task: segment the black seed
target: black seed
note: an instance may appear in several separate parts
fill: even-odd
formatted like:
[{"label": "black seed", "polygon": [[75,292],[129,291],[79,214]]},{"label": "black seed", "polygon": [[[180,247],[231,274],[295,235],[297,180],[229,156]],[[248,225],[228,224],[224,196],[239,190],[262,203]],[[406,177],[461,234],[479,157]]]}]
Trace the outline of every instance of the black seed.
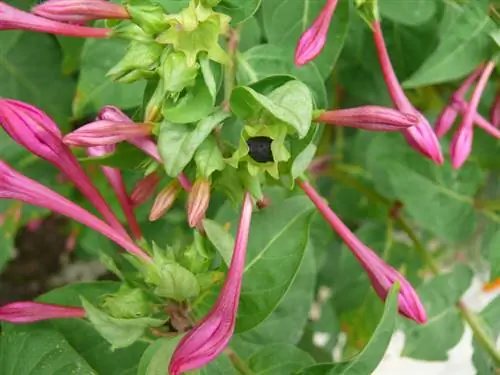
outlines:
[{"label": "black seed", "polygon": [[257,162],[262,163],[269,162],[273,162],[274,160],[271,148],[272,139],[268,137],[260,136],[259,137],[255,137],[247,139],[247,144],[249,148],[249,154],[252,159]]}]

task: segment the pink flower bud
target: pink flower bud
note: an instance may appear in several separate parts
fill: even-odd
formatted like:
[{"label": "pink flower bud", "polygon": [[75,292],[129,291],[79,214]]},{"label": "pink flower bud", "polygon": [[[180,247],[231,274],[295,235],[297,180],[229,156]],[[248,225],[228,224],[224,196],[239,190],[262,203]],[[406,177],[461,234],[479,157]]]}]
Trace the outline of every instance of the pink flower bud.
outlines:
[{"label": "pink flower bud", "polygon": [[149,218],[150,221],[155,221],[162,217],[173,205],[180,191],[180,186],[178,182],[174,180],[158,194],[152,207]]},{"label": "pink flower bud", "polygon": [[193,228],[200,224],[204,217],[209,205],[210,199],[210,192],[211,186],[209,181],[199,178],[201,179],[196,180],[189,194],[187,205],[187,213],[189,226]]},{"label": "pink flower bud", "polygon": [[316,58],[321,53],[326,41],[329,28],[338,0],[328,0],[326,4],[312,26],[303,33],[297,45],[295,53],[295,63],[298,67],[304,65]]},{"label": "pink flower bud", "polygon": [[378,255],[360,241],[340,219],[333,211],[313,187],[306,182],[301,180],[297,180],[298,184],[315,205],[326,220],[342,239],[352,252],[366,272],[371,281],[373,288],[381,299],[385,300],[393,284],[397,281],[401,287],[399,294],[398,304],[399,312],[410,319],[422,324],[426,322],[427,318],[425,310],[418,296],[413,288],[403,276],[390,266],[385,263]]},{"label": "pink flower bud", "polygon": [[130,196],[131,202],[134,208],[146,202],[154,193],[162,178],[156,173],[152,173],[137,182]]},{"label": "pink flower bud", "polygon": [[195,327],[183,337],[175,350],[169,365],[169,375],[176,375],[202,367],[213,360],[225,349],[233,335],[241,290],[242,281],[252,213],[252,202],[250,194],[246,193],[243,204],[240,219],[233,255],[226,280],[214,306],[205,318],[198,322]]},{"label": "pink flower bud", "polygon": [[379,60],[388,91],[396,108],[403,112],[415,114],[419,119],[417,125],[403,131],[403,133],[409,145],[423,155],[432,160],[437,164],[442,164],[444,161],[439,141],[428,121],[422,114],[415,109],[405,94],[397,78],[391,63],[382,32],[381,26],[379,20],[372,23],[373,29],[373,35]]},{"label": "pink flower bud", "polygon": [[326,111],[320,114],[314,121],[334,125],[351,127],[374,131],[397,131],[417,125],[418,121],[418,117],[410,113],[403,113],[393,109],[376,106],[363,106],[355,108]]},{"label": "pink flower bud", "polygon": [[51,20],[26,12],[20,10],[0,1],[0,30],[27,30],[68,36],[90,38],[106,38],[110,36],[112,32],[112,29],[104,28],[95,28],[69,24]]},{"label": "pink flower bud", "polygon": [[442,137],[450,130],[456,119],[458,115],[457,110],[452,106],[446,106],[440,114],[437,120],[435,128],[435,132],[438,137]]},{"label": "pink flower bud", "polygon": [[497,128],[500,126],[500,91],[495,97],[494,101],[491,108],[490,115],[490,119],[493,126]]},{"label": "pink flower bud", "polygon": [[87,147],[109,145],[113,145],[120,142],[133,139],[139,137],[144,137],[151,134],[153,126],[149,124],[121,123],[103,120],[99,120],[83,126],[74,131],[63,138],[64,144],[81,147]]},{"label": "pink flower bud", "polygon": [[457,169],[460,168],[467,159],[472,149],[473,137],[474,131],[473,127],[475,118],[480,100],[489,78],[495,67],[495,61],[489,61],[482,72],[474,91],[459,128],[453,138],[450,148],[450,154],[452,162],[452,166]]},{"label": "pink flower bud", "polygon": [[0,307],[0,321],[4,321],[17,324],[30,323],[45,320],[67,318],[85,318],[85,310],[82,308],[42,303],[28,301],[26,302],[14,302]]},{"label": "pink flower bud", "polygon": [[0,124],[11,138],[19,144],[37,156],[48,161],[54,165],[69,178],[82,193],[114,228],[126,235],[125,230],[104,199],[88,177],[71,151],[62,141],[62,135],[57,126],[46,114],[37,108],[19,101],[7,99],[0,99]]},{"label": "pink flower bud", "polygon": [[75,23],[84,23],[90,21],[102,19],[129,19],[130,16],[125,7],[121,5],[112,3],[113,2],[102,0],[49,0],[35,6],[32,10],[32,13],[44,18],[60,22]]}]

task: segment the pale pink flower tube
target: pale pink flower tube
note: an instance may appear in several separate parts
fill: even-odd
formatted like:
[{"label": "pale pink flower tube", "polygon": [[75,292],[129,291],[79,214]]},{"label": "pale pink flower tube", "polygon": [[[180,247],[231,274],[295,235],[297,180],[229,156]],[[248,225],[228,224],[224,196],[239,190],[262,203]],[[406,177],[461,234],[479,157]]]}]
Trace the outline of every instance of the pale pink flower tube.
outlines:
[{"label": "pale pink flower tube", "polygon": [[7,99],[0,99],[0,124],[11,138],[26,149],[39,157],[52,163],[68,177],[111,226],[123,234],[127,235],[125,230],[104,199],[85,172],[69,148],[62,140],[62,134],[56,124],[42,111],[35,107],[19,101]]},{"label": "pale pink flower tube", "polygon": [[233,255],[226,280],[214,306],[207,316],[200,321],[183,337],[175,350],[169,365],[169,375],[176,375],[202,367],[212,361],[225,349],[233,335],[241,290],[242,281],[252,213],[252,200],[250,194],[245,193]]},{"label": "pale pink flower tube", "polygon": [[328,0],[321,12],[314,22],[312,26],[303,33],[299,40],[296,48],[294,61],[297,66],[301,66],[306,64],[315,59],[321,52],[326,42],[328,32],[332,18],[338,2],[338,0]]},{"label": "pale pink flower tube", "polygon": [[421,113],[416,110],[406,96],[394,72],[388,53],[383,36],[381,26],[379,21],[372,22],[373,34],[379,60],[388,91],[396,108],[403,112],[415,114],[420,120],[417,125],[403,131],[404,136],[411,147],[438,164],[442,164],[444,161],[439,141],[434,131],[427,120]]},{"label": "pale pink flower tube", "polygon": [[474,91],[459,128],[456,133],[455,133],[450,146],[450,154],[453,168],[459,169],[465,162],[470,154],[472,148],[474,128],[474,120],[480,100],[489,78],[495,67],[495,61],[489,61],[482,72]]},{"label": "pale pink flower tube", "polygon": [[[124,181],[120,170],[106,166],[102,166],[101,168],[109,183],[115,192],[124,213],[133,236],[137,239],[142,239],[142,233],[133,209],[130,198],[129,198]],[[114,152],[116,148],[112,145],[107,146],[96,146],[87,148],[87,153],[91,156],[103,156]]]},{"label": "pale pink flower tube", "polygon": [[11,323],[18,324],[31,323],[44,320],[68,318],[85,318],[85,310],[82,308],[35,302],[27,301],[25,302],[16,302],[0,306],[0,321],[5,321]]},{"label": "pale pink flower tube", "polygon": [[147,254],[128,237],[119,232],[78,205],[39,183],[19,173],[13,169],[4,162],[0,160],[0,199],[12,199],[50,210],[73,219],[106,236],[115,242],[127,251],[148,262],[152,262],[151,257]]},{"label": "pale pink flower tube", "polygon": [[393,268],[385,263],[378,255],[360,241],[330,208],[327,203],[310,184],[301,180],[297,180],[298,184],[315,205],[321,214],[342,239],[350,249],[366,272],[371,281],[372,286],[381,299],[385,300],[391,288],[396,281],[400,284],[401,288],[399,293],[398,304],[399,312],[403,315],[416,322],[422,324],[426,322],[427,318],[425,310],[418,296],[413,288],[403,276]]},{"label": "pale pink flower tube", "polygon": [[90,21],[102,19],[129,19],[130,16],[125,7],[106,0],[49,0],[33,7],[31,12],[41,17],[60,22],[77,23],[84,23]]},{"label": "pale pink flower tube", "polygon": [[64,23],[51,20],[23,11],[9,5],[2,1],[0,1],[0,30],[27,30],[68,36],[90,38],[107,38],[112,34],[112,29],[106,28],[94,28]]},{"label": "pale pink flower tube", "polygon": [[315,121],[338,126],[352,127],[372,131],[399,131],[417,125],[419,120],[414,114],[401,112],[393,109],[377,106],[362,106],[360,107],[327,111],[323,112],[313,120]]}]

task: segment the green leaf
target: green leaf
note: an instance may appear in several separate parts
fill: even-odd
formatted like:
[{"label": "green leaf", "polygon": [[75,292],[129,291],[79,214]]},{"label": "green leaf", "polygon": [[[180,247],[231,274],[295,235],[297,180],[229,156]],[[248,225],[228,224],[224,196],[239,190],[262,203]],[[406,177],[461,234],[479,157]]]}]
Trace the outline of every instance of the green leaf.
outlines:
[{"label": "green leaf", "polygon": [[417,289],[428,315],[428,322],[424,325],[419,325],[404,320],[405,344],[402,355],[418,359],[426,360],[445,361],[448,357],[448,351],[458,343],[464,333],[464,323],[459,315],[455,305],[471,284],[472,278],[472,271],[465,266],[454,266],[453,272],[437,276]]},{"label": "green leaf", "polygon": [[223,226],[216,221],[208,219],[203,220],[203,225],[208,238],[215,247],[221,256],[226,265],[229,266],[231,262],[234,246],[234,239],[232,235],[225,230]]},{"label": "green leaf", "polygon": [[223,170],[225,166],[224,160],[221,152],[214,137],[209,135],[196,151],[194,158],[195,162],[197,166],[197,173],[204,177],[208,179],[212,174],[214,172]]},{"label": "green leaf", "polygon": [[374,333],[370,340],[360,353],[350,360],[340,363],[311,366],[302,370],[297,373],[299,375],[364,375],[373,373],[383,358],[386,351],[395,328],[398,305],[399,284],[395,284],[388,295],[382,317]]},{"label": "green leaf", "polygon": [[68,119],[71,113],[71,101],[75,88],[75,84],[71,78],[62,74],[61,61],[61,54],[57,42],[49,35],[28,32],[2,31],[0,35],[0,83],[0,97],[20,100],[39,107],[55,120],[62,129],[68,129]]},{"label": "green leaf", "polygon": [[176,263],[162,264],[159,270],[159,279],[156,287],[154,291],[156,295],[166,298],[170,298],[179,301],[184,301],[187,299],[196,297],[200,291],[200,287],[196,278],[192,272]]},{"label": "green leaf", "polygon": [[73,104],[73,113],[75,117],[80,118],[87,113],[98,112],[104,105],[115,105],[122,109],[127,109],[136,107],[141,104],[145,83],[141,82],[126,85],[113,82],[110,78],[106,77],[106,73],[125,55],[127,45],[124,41],[117,39],[87,39],[82,53],[81,64],[81,69],[78,82],[76,95]]},{"label": "green leaf", "polygon": [[182,336],[181,335],[171,338],[162,338],[156,341],[147,348],[143,355],[139,364],[137,375],[165,375],[169,365],[172,355]]},{"label": "green leaf", "polygon": [[311,143],[297,156],[293,162],[291,171],[291,175],[293,179],[301,176],[307,169],[309,165],[313,159],[316,153],[317,147]]},{"label": "green leaf", "polygon": [[390,19],[395,22],[410,26],[415,26],[426,22],[430,20],[436,12],[437,7],[435,0],[412,0],[411,4],[389,0],[379,0],[379,7],[382,17]]},{"label": "green leaf", "polygon": [[[237,321],[236,331],[240,333],[254,328],[270,315],[280,303],[298,273],[304,254],[308,247],[309,226],[312,210],[311,204],[306,197],[293,197],[253,214],[246,259],[246,264]],[[218,293],[217,289],[212,291],[210,298],[197,300],[199,315],[206,313],[210,308]],[[236,230],[237,224],[236,216],[231,226],[233,234]]]},{"label": "green leaf", "polygon": [[161,125],[158,141],[158,148],[164,162],[164,166],[167,174],[172,177],[176,177],[187,165],[190,162],[198,148],[209,135],[215,127],[222,123],[225,119],[229,117],[228,113],[218,110],[208,117],[202,120],[194,127],[190,125],[176,124],[164,120]]},{"label": "green leaf", "polygon": [[314,362],[313,358],[307,353],[296,347],[288,344],[273,344],[265,347],[254,354],[248,359],[248,365],[255,374],[264,375],[290,375],[303,368],[312,365]]},{"label": "green leaf", "polygon": [[257,11],[261,4],[261,0],[222,0],[215,8],[216,11],[229,15],[231,18],[231,23],[234,25],[243,22],[247,20]]},{"label": "green leaf", "polygon": [[[263,14],[264,26],[269,42],[275,45],[283,46],[288,51],[287,56],[293,56],[298,41],[303,32],[309,28],[320,13],[321,9],[325,6],[324,0],[306,0],[302,1],[290,0],[266,0],[263,4]],[[326,78],[332,70],[341,51],[346,37],[349,26],[350,12],[350,2],[346,1],[339,1],[328,34],[325,46],[322,53],[314,60],[322,76]]]},{"label": "green leaf", "polygon": [[320,108],[324,108],[327,106],[326,91],[323,79],[315,63],[312,62],[301,68],[297,68],[293,63],[293,56],[287,53],[288,51],[282,46],[267,44],[258,45],[238,56],[238,62],[237,79],[239,84],[244,85],[249,85],[265,78],[280,74],[290,74],[305,83],[312,91],[314,95],[315,101]]},{"label": "green leaf", "polygon": [[[497,297],[482,310],[479,315],[480,323],[485,332],[493,342],[496,342],[500,333],[500,322],[498,318],[500,311],[500,297]],[[475,366],[477,375],[495,375],[495,365],[490,356],[474,338],[473,343],[473,354],[472,358],[474,366]]]},{"label": "green leaf", "polygon": [[[312,97],[308,87],[298,81],[289,81],[266,96],[263,95],[248,87],[240,86],[234,89],[230,101],[232,110],[237,116],[249,121],[263,112],[267,118],[260,121],[266,121],[266,125],[271,125],[285,124],[293,128],[298,134],[300,138],[304,138],[307,134],[311,125],[312,113]],[[273,124],[273,121],[278,123]]]},{"label": "green leaf", "polygon": [[145,330],[150,327],[157,327],[162,325],[166,322],[164,320],[149,318],[119,319],[111,316],[96,307],[91,303],[82,297],[82,305],[86,312],[87,317],[95,328],[106,340],[112,344],[113,348],[123,348],[131,345],[145,334]]},{"label": "green leaf", "polygon": [[492,237],[487,243],[485,247],[482,251],[487,257],[491,265],[491,269],[490,280],[494,280],[500,277],[500,233],[499,226],[495,226],[496,232]]},{"label": "green leaf", "polygon": [[128,143],[122,142],[117,145],[116,151],[106,155],[98,157],[80,157],[79,160],[82,164],[107,166],[120,169],[121,170],[129,170],[136,171],[141,169],[140,167],[148,160],[148,156],[143,151]]},{"label": "green leaf", "polygon": [[[441,35],[440,42],[436,49],[413,75],[403,83],[405,87],[410,88],[445,82],[457,79],[462,77],[469,73],[481,63],[485,60],[491,58],[492,48],[492,41],[488,35],[494,28],[494,24],[489,17],[474,1],[464,7],[462,13],[444,31]],[[453,6],[447,3],[447,7]]]}]

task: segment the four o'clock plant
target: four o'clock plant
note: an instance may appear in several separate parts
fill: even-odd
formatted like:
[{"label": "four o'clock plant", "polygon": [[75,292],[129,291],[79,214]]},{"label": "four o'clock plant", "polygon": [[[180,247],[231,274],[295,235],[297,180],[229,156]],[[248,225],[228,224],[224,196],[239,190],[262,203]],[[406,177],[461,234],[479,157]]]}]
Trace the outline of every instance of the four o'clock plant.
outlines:
[{"label": "four o'clock plant", "polygon": [[[70,371],[108,372],[137,370],[139,374],[254,374],[278,370],[285,374],[333,373],[363,363],[365,373],[373,372],[399,318],[402,327],[423,336],[442,314],[441,305],[457,317],[457,310],[470,325],[480,346],[498,366],[500,356],[478,317],[460,300],[457,279],[467,272],[459,267],[440,276],[440,253],[427,250],[427,238],[440,249],[474,228],[458,228],[463,218],[450,218],[450,211],[470,218],[475,214],[449,201],[481,184],[471,181],[463,188],[460,168],[471,153],[474,123],[498,139],[498,98],[492,101],[491,122],[479,114],[479,103],[495,73],[496,58],[492,57],[461,73],[466,78],[432,127],[400,84],[396,61],[388,49],[376,0],[327,0],[312,4],[299,2],[247,1],[208,0],[160,1],[47,0],[26,11],[0,1],[0,29],[86,38],[74,102],[77,126],[62,116],[52,119],[53,107],[19,100],[25,96],[0,88],[0,123],[7,137],[30,154],[26,160],[14,161],[6,150],[0,150],[0,199],[14,201],[17,222],[35,206],[76,221],[66,242],[75,258],[86,252],[101,261],[113,275],[113,281],[68,285],[41,296],[35,301],[9,301],[1,304],[0,369],[15,367],[5,348],[15,348],[24,332],[64,337],[83,360],[63,358]],[[381,77],[393,106],[353,97],[339,83],[335,57],[316,59],[328,44],[343,45],[342,32],[367,34],[376,51],[374,77]],[[313,344],[304,332],[316,323],[319,311],[327,327],[340,323],[348,338],[342,366],[325,356],[320,365],[304,350]],[[54,166],[79,193],[65,196],[48,187],[47,179],[38,181],[29,164]],[[466,196],[460,203],[493,221],[499,216],[486,200]],[[444,162],[440,141],[460,114],[463,119],[450,144],[451,166]],[[297,18],[284,39],[276,39],[276,24],[286,21],[288,8]],[[34,348],[35,358],[46,358],[49,369],[57,365],[46,352],[60,349],[47,338],[47,347]],[[80,337],[92,337],[94,347],[105,348],[102,362],[81,345]],[[370,26],[347,31],[347,18],[361,16]],[[37,216],[29,219],[30,232],[39,231],[44,220]],[[86,61],[96,50],[105,72]],[[325,288],[334,294],[329,302],[312,296]],[[276,64],[267,65],[268,49],[274,49]],[[89,84],[89,71],[98,72],[98,84]],[[361,234],[374,227],[377,241]],[[89,246],[90,231],[103,236]],[[46,367],[45,361],[32,365],[34,373]],[[9,210],[0,217],[3,225],[9,224]],[[336,41],[327,40],[332,31],[340,30]],[[334,106],[327,105],[326,95],[334,97]],[[254,38],[251,26],[264,32]],[[382,143],[388,147],[382,152],[376,148]],[[446,304],[434,298],[446,295]],[[465,97],[473,85],[471,100]],[[267,42],[249,49],[249,44]],[[68,39],[57,39],[62,47]],[[361,332],[368,326],[374,333]]]}]

